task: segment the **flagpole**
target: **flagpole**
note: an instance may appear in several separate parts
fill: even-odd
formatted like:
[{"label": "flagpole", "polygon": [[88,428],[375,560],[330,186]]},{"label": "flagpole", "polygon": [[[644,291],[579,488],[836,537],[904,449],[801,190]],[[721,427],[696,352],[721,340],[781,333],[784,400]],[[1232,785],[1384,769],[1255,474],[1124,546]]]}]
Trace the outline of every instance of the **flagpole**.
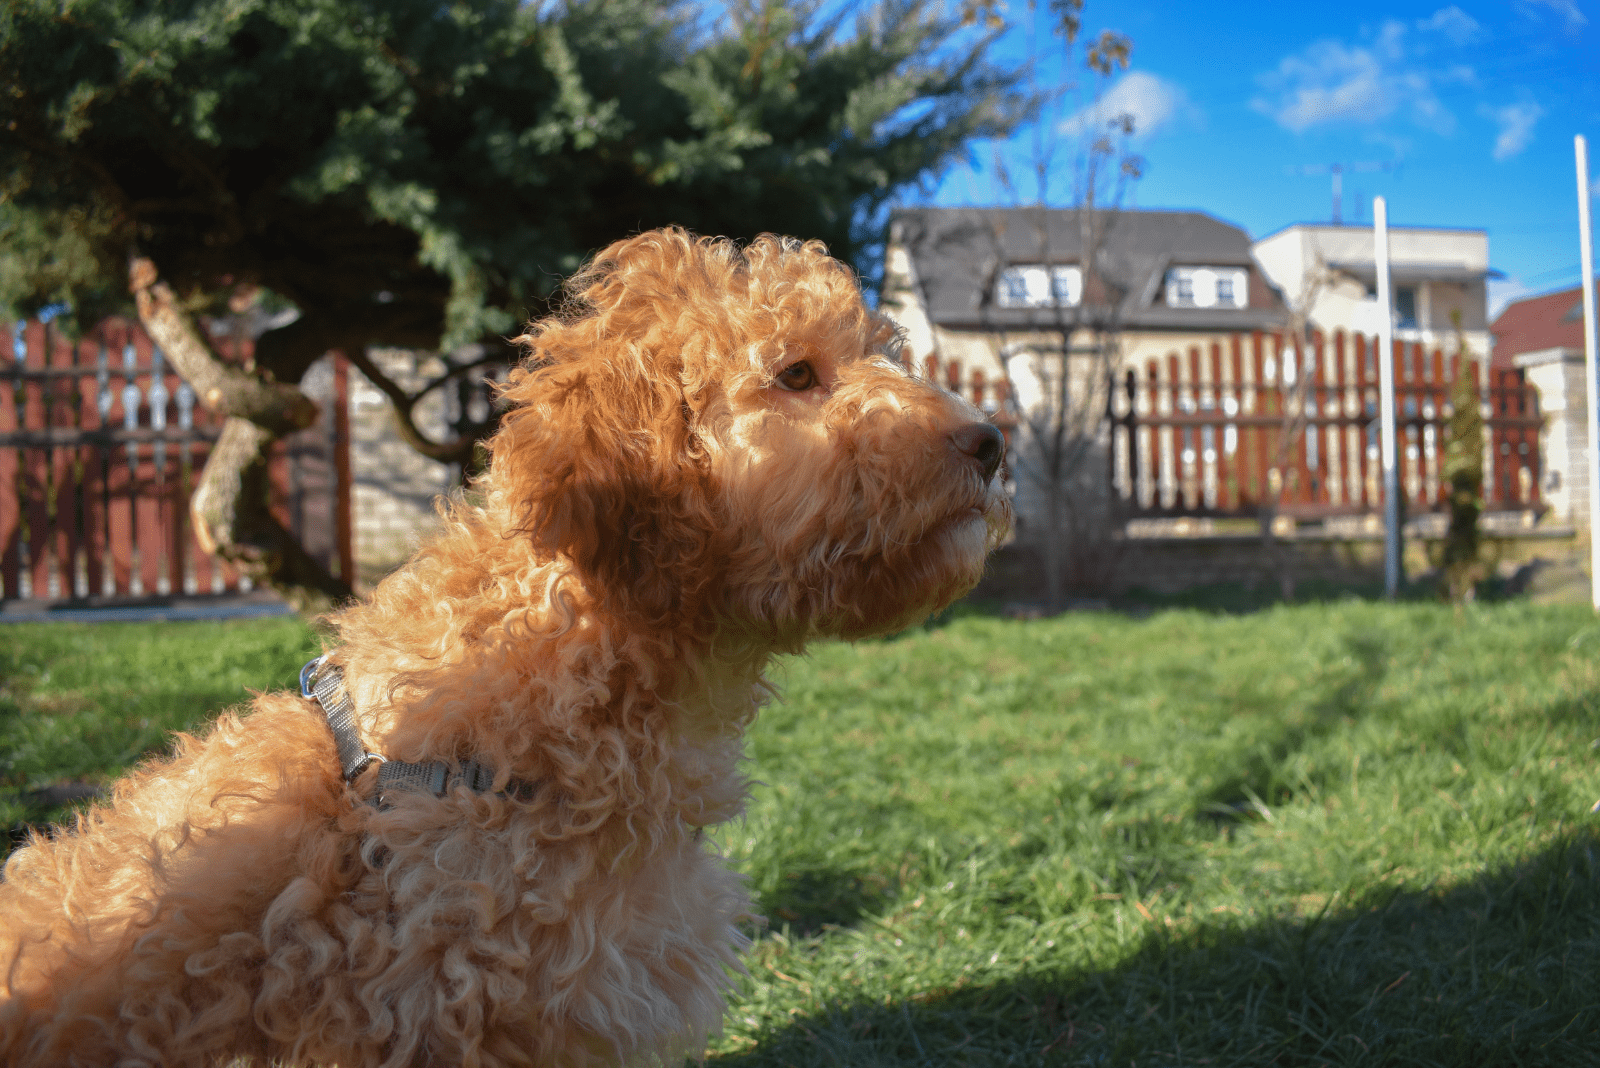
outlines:
[{"label": "flagpole", "polygon": [[1402,544],[1399,473],[1397,459],[1397,440],[1393,345],[1393,310],[1391,293],[1386,199],[1380,196],[1373,198],[1377,299],[1380,311],[1379,331],[1380,443],[1385,525],[1385,596],[1392,601],[1397,597],[1400,585]]},{"label": "flagpole", "polygon": [[1600,611],[1600,401],[1597,397],[1597,356],[1593,250],[1592,246],[1589,177],[1586,139],[1579,134],[1575,139],[1575,157],[1579,215],[1580,271],[1584,328],[1587,418],[1587,456],[1589,503],[1589,534],[1591,553],[1591,581],[1592,603],[1596,611]]}]

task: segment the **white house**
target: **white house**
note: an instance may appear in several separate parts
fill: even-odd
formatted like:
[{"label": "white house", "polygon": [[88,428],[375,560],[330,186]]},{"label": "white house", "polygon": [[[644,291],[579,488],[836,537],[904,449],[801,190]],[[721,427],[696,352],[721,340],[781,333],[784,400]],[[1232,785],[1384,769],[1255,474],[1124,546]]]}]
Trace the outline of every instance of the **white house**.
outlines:
[{"label": "white house", "polygon": [[[1488,237],[1482,229],[1393,227],[1389,229],[1391,282],[1396,318],[1396,340],[1448,346],[1455,335],[1451,313],[1459,311],[1467,343],[1477,358],[1488,358],[1492,344],[1487,319]],[[1253,243],[1252,252],[1262,271],[1292,309],[1307,304],[1310,322],[1329,334],[1336,329],[1376,336],[1382,318],[1376,295],[1375,239],[1370,227],[1297,223]]]},{"label": "white house", "polygon": [[[1122,374],[1179,353],[1208,352],[1239,335],[1279,329],[1285,321],[1284,306],[1253,260],[1246,231],[1202,212],[1131,210],[1083,214],[1073,209],[1023,208],[929,208],[897,211],[891,219],[881,306],[905,330],[910,359],[918,370],[990,411],[1012,442],[1019,538],[1053,544],[1064,538],[1063,524],[1094,530],[1109,514],[1109,464],[1116,463],[1106,411],[1126,409]],[[1092,253],[1097,270],[1086,272],[1084,261]]]}]

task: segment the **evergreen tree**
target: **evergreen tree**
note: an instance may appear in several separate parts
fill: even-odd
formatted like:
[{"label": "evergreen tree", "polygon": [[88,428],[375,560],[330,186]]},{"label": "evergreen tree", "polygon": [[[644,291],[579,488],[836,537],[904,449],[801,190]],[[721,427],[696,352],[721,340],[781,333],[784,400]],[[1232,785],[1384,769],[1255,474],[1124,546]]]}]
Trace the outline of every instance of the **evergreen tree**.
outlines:
[{"label": "evergreen tree", "polygon": [[[315,411],[294,386],[322,353],[341,348],[395,403],[404,437],[432,458],[469,465],[493,418],[450,441],[430,441],[410,419],[416,400],[363,355],[370,344],[441,350],[480,342],[487,361],[507,358],[504,337],[547,309],[555,285],[594,250],[627,233],[671,223],[746,239],[766,230],[822,239],[845,260],[868,267],[878,212],[890,197],[955,159],[972,138],[1005,133],[1026,109],[1014,77],[984,59],[994,30],[971,27],[933,0],[874,0],[825,15],[817,1],[739,0],[716,32],[698,30],[694,9],[671,0],[577,0],[549,5],[493,0],[12,0],[0,19],[0,306],[15,316],[66,303],[82,325],[130,305],[130,284],[147,327],[204,401],[231,417],[197,492],[197,528],[236,563],[283,587],[335,597],[346,590],[288,542],[258,498],[263,447]],[[258,291],[294,307],[297,319],[260,336],[251,370],[218,360],[192,321]]]},{"label": "evergreen tree", "polygon": [[1453,315],[1457,338],[1458,368],[1451,395],[1452,412],[1449,421],[1442,475],[1448,487],[1450,520],[1442,554],[1447,594],[1452,602],[1460,604],[1472,599],[1475,586],[1482,577],[1478,523],[1483,504],[1484,425],[1478,379],[1478,362],[1471,360],[1460,325],[1460,313]]}]

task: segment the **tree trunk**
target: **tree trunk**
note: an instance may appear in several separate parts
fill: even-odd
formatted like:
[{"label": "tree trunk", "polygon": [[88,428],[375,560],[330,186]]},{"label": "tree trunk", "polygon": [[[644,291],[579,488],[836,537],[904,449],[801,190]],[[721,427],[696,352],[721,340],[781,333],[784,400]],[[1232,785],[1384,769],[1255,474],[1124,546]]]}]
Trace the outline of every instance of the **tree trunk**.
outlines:
[{"label": "tree trunk", "polygon": [[1280,597],[1285,603],[1293,601],[1296,590],[1296,582],[1291,551],[1282,545],[1274,529],[1282,492],[1266,497],[1258,514],[1263,554],[1278,580]]},{"label": "tree trunk", "polygon": [[294,385],[269,381],[218,358],[168,286],[159,281],[153,262],[137,257],[130,262],[130,285],[146,330],[207,409],[227,417],[220,438],[210,452],[190,505],[196,536],[202,547],[233,564],[256,584],[271,586],[302,614],[320,613],[353,596],[348,580],[337,578],[308,553],[270,511],[267,463],[271,443],[316,421],[317,406]]},{"label": "tree trunk", "polygon": [[1063,550],[1062,539],[1063,531],[1061,488],[1053,481],[1047,488],[1047,529],[1045,541],[1045,567],[1047,603],[1049,612],[1053,614],[1061,611],[1063,596]]}]

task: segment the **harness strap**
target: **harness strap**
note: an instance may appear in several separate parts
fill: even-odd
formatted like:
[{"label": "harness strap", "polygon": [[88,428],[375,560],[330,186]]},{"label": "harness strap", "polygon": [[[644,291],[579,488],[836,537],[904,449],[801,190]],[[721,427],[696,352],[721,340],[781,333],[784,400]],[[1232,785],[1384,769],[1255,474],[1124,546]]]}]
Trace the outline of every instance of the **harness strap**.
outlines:
[{"label": "harness strap", "polygon": [[379,769],[377,786],[380,797],[389,788],[421,789],[441,796],[458,785],[464,785],[475,792],[488,793],[495,777],[492,769],[477,761],[464,761],[458,770],[454,770],[446,762],[414,763],[386,760]]},{"label": "harness strap", "polygon": [[354,704],[342,681],[342,672],[336,667],[323,668],[325,657],[319,657],[304,666],[301,673],[302,696],[316,699],[322,708],[334,737],[343,774],[347,781],[352,781],[374,760],[383,759],[367,751],[362,743],[354,714]]},{"label": "harness strap", "polygon": [[[335,666],[324,666],[325,656],[305,664],[301,674],[302,696],[316,700],[323,710],[333,734],[344,778],[351,783],[374,761],[381,761],[373,803],[384,808],[384,794],[393,789],[422,790],[440,797],[461,784],[478,793],[490,792],[495,774],[491,767],[475,760],[462,761],[458,768],[442,761],[420,763],[389,760],[364,748],[355,718],[353,701],[343,684],[341,671]],[[527,800],[537,791],[533,784],[512,779],[504,794]]]}]

